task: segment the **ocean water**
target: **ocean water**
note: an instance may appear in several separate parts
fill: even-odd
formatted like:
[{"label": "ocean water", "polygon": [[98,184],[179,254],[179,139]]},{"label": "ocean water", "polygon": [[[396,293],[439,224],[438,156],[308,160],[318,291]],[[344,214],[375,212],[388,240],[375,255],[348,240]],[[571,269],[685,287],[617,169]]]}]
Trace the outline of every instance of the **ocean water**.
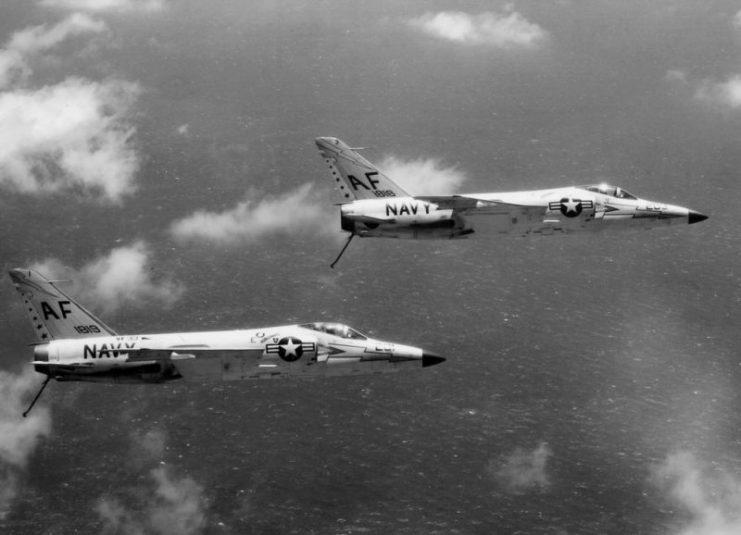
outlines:
[{"label": "ocean water", "polygon": [[[48,433],[35,444],[14,444],[29,455],[21,466],[0,463],[0,478],[16,494],[0,516],[0,532],[16,534],[120,533],[329,534],[371,533],[728,535],[741,530],[741,424],[738,408],[741,286],[737,213],[741,203],[738,108],[705,106],[695,91],[736,73],[738,39],[732,3],[591,4],[522,2],[509,7],[480,2],[459,8],[471,12],[514,10],[548,31],[548,42],[531,51],[462,47],[415,32],[406,21],[434,8],[423,2],[353,4],[293,2],[281,11],[272,2],[172,3],[166,12],[102,14],[115,40],[95,54],[67,59],[61,51],[36,70],[35,88],[68,73],[100,80],[113,75],[139,82],[143,89],[128,120],[136,128],[132,141],[141,160],[135,195],[114,205],[67,190],[41,197],[4,188],[0,203],[0,257],[7,268],[55,258],[78,271],[117,248],[141,241],[149,246],[147,273],[156,281],[172,277],[185,289],[174,303],[97,303],[104,321],[122,333],[224,329],[313,321],[342,321],[374,337],[423,347],[448,358],[441,366],[397,375],[210,385],[142,385],[50,384],[37,410],[49,414]],[[329,210],[330,184],[312,139],[329,134],[366,147],[369,160],[431,158],[466,175],[461,191],[502,191],[610,181],[646,198],[687,206],[711,216],[698,225],[580,236],[413,242],[356,239],[335,271],[328,266],[342,245],[339,229],[267,233],[231,244],[177,241],[168,230],[172,222],[199,210],[226,211],[241,201],[258,203],[310,183],[310,201]],[[3,372],[18,374],[29,362],[31,333],[15,289],[0,283]],[[20,28],[56,21],[53,10],[17,1],[0,21],[7,38]],[[19,430],[19,416],[3,419]]]},{"label": "ocean water", "polygon": [[[708,268],[703,255],[667,260],[679,241],[700,243],[701,232],[689,227],[619,236],[622,252],[595,256],[604,236],[435,244],[355,243],[336,275],[316,261],[316,270],[285,268],[295,277],[270,308],[291,311],[296,320],[337,318],[386,338],[416,344],[447,356],[447,363],[421,372],[378,377],[195,386],[178,384],[160,386],[52,385],[45,397],[54,413],[54,433],[34,454],[23,497],[5,522],[13,531],[59,533],[99,531],[101,522],[69,511],[90,511],[101,497],[111,496],[145,510],[151,497],[149,470],[163,465],[201,484],[208,520],[205,533],[518,533],[660,533],[682,519],[651,480],[651,469],[675,449],[689,449],[722,465],[730,474],[739,469],[736,394],[739,370],[733,351],[732,320],[712,312],[731,296],[713,292],[726,274]],[[219,302],[219,292],[236,292],[247,297],[243,309],[205,318],[217,324],[233,324],[234,316],[249,316],[250,301],[262,301],[261,291],[241,282],[232,288],[212,289],[196,299]],[[533,471],[529,456],[540,448],[546,463],[541,475],[522,485],[506,469]],[[135,438],[162,432],[167,438],[158,457],[144,451]],[[177,321],[185,327],[205,319],[198,307],[186,306]],[[378,254],[407,258],[389,260],[378,273],[366,270]],[[313,300],[304,299],[302,287],[312,287]]]}]

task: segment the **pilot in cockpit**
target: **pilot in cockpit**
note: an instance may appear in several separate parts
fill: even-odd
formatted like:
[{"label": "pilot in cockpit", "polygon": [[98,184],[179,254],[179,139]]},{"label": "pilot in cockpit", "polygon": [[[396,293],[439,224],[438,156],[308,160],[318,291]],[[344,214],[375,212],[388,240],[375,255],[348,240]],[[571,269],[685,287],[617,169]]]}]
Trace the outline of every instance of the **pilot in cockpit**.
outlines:
[{"label": "pilot in cockpit", "polygon": [[591,186],[587,186],[586,189],[593,192],[599,193],[617,198],[624,199],[630,199],[635,200],[638,198],[627,191],[619,187],[613,186],[606,184],[601,184],[599,185]]},{"label": "pilot in cockpit", "polygon": [[315,323],[306,324],[302,325],[303,327],[335,336],[347,339],[356,339],[363,340],[367,338],[365,336],[346,325],[338,323],[315,322]]}]

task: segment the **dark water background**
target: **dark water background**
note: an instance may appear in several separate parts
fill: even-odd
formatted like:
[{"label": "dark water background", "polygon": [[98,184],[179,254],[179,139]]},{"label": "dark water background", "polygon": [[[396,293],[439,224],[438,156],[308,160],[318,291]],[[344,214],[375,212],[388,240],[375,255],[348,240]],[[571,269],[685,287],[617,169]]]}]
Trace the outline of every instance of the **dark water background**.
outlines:
[{"label": "dark water background", "polygon": [[[136,142],[144,163],[138,175],[139,192],[121,206],[97,204],[63,194],[40,199],[7,191],[0,202],[0,259],[10,265],[30,264],[52,256],[77,267],[123,243],[143,238],[154,246],[154,273],[174,276],[188,289],[172,309],[126,307],[104,319],[121,332],[201,330],[337,319],[379,338],[425,347],[448,358],[443,365],[418,373],[381,377],[212,385],[123,386],[52,384],[42,400],[52,411],[53,429],[31,457],[19,495],[0,527],[8,533],[99,533],[104,526],[95,504],[112,496],[132,511],[145,510],[152,497],[150,471],[160,465],[200,485],[206,533],[694,533],[697,512],[681,506],[651,475],[673,452],[691,453],[703,469],[737,483],[741,474],[739,331],[738,209],[741,204],[738,110],[714,110],[693,98],[693,88],[666,80],[668,70],[684,70],[690,79],[724,79],[738,70],[739,34],[731,22],[738,8],[732,2],[517,3],[514,8],[550,33],[543,48],[523,52],[458,46],[416,33],[401,21],[431,10],[493,11],[491,4],[297,2],[286,5],[182,2],[162,14],[131,20],[119,14],[109,20],[119,42],[104,54],[111,70],[146,87],[138,102]],[[329,198],[329,181],[311,140],[318,135],[337,135],[350,143],[378,147],[366,156],[435,157],[466,172],[468,191],[510,190],[609,181],[647,198],[684,205],[711,215],[703,224],[644,232],[573,237],[414,243],[356,240],[337,270],[327,268],[340,243],[334,236],[271,236],[246,245],[181,244],[165,231],[171,222],[200,209],[227,210],[250,189],[258,197],[313,183],[318,196]],[[0,286],[3,369],[16,371],[27,361],[30,332],[10,283]],[[515,452],[534,452],[542,446],[548,453],[540,482],[514,488],[501,473]],[[35,8],[11,2],[18,24],[2,23],[5,34],[39,21]],[[161,449],[154,458],[138,439],[163,436]],[[740,496],[721,485],[732,506]],[[721,528],[734,534],[733,513]],[[188,123],[190,136],[173,133]]]}]

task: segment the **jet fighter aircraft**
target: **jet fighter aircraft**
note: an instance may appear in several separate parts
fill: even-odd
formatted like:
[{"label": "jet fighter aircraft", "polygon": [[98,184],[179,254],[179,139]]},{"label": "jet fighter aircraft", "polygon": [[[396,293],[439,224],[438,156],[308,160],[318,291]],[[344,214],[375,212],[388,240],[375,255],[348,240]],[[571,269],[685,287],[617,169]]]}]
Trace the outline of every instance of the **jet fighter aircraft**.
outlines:
[{"label": "jet fighter aircraft", "polygon": [[119,335],[67,295],[52,281],[29,269],[13,269],[8,273],[22,297],[35,333],[33,364],[36,371],[48,377],[24,416],[28,413],[51,378],[61,381],[80,381],[114,383],[158,383],[179,379],[201,382],[252,379],[269,379],[296,376],[333,376],[391,372],[399,370],[427,367],[444,362],[444,358],[416,347],[372,339],[343,324],[319,322],[244,330],[159,334]]},{"label": "jet fighter aircraft", "polygon": [[445,196],[412,196],[391,180],[355,150],[337,138],[320,136],[315,141],[330,171],[340,198],[341,229],[350,233],[347,242],[331,266],[335,265],[354,236],[418,239],[444,239],[511,234],[521,236],[563,234],[611,229],[648,228],[654,226],[704,221],[708,216],[680,206],[641,199],[619,187],[601,184],[517,192],[460,194]]}]

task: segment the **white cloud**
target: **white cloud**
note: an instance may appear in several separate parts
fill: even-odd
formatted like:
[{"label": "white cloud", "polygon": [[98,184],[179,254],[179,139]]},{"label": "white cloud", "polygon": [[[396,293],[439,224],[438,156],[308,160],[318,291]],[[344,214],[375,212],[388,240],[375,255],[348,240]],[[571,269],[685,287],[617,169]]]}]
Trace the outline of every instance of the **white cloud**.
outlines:
[{"label": "white cloud", "polygon": [[531,452],[518,447],[514,452],[498,463],[489,463],[489,473],[511,493],[521,493],[531,490],[547,490],[550,484],[546,469],[547,462],[552,453],[546,442],[542,442]]},{"label": "white cloud", "polygon": [[[128,507],[114,497],[101,498],[96,505],[95,509],[103,523],[103,534],[119,534],[130,535],[148,533],[163,535],[188,535],[202,532],[206,524],[206,501],[203,488],[190,477],[178,477],[163,463],[149,472],[151,486],[147,488],[136,487],[135,492],[125,492],[132,489],[122,489],[130,501],[133,496],[137,503],[132,507]],[[164,450],[165,436],[162,431],[155,430],[141,436],[137,435],[133,436],[134,452],[145,451],[145,457],[155,460]]]},{"label": "white cloud", "polygon": [[428,12],[421,16],[408,21],[410,26],[434,37],[468,45],[487,45],[500,48],[530,48],[538,46],[546,39],[547,33],[538,25],[530,22],[519,13],[512,10],[504,13],[486,12],[476,15],[460,12],[447,11],[435,13]]},{"label": "white cloud", "polygon": [[93,82],[77,78],[70,78],[61,83],[36,90],[22,90],[0,93],[0,183],[24,193],[49,193],[63,189],[80,190],[111,202],[117,202],[135,190],[134,177],[139,167],[139,158],[130,141],[135,129],[126,122],[132,106],[140,91],[136,84],[122,81]]},{"label": "white cloud", "polygon": [[33,73],[30,62],[34,55],[47,52],[72,36],[99,34],[108,30],[106,23],[76,12],[53,26],[44,25],[31,27],[16,32],[0,52],[0,136],[0,185],[23,193],[38,194],[70,190],[117,203],[135,190],[134,177],[139,167],[139,158],[131,143],[134,130],[129,121],[133,105],[140,93],[139,85],[119,80],[97,82],[71,76],[60,83],[35,89],[28,83]]},{"label": "white cloud", "polygon": [[50,27],[46,25],[33,26],[14,33],[7,45],[7,49],[16,50],[24,54],[42,52],[53,48],[70,37],[92,33],[99,33],[107,31],[107,25],[103,21],[94,19],[84,13],[74,13],[65,19]]},{"label": "white cloud", "polygon": [[36,406],[26,419],[21,416],[31,398],[41,386],[41,375],[32,370],[29,366],[24,373],[16,374],[0,371],[0,520],[6,515],[19,491],[19,479],[40,439],[51,434],[51,421],[49,409],[44,406]]},{"label": "white cloud", "polygon": [[[154,469],[150,473],[154,488],[150,495],[144,496],[140,507],[129,509],[114,498],[102,498],[94,508],[103,522],[103,534],[134,534],[151,533],[163,535],[185,535],[201,533],[206,523],[203,488],[189,477],[178,478],[173,476],[164,465]],[[137,494],[141,494],[141,490],[137,490]]]},{"label": "white cloud", "polygon": [[10,49],[0,50],[0,89],[17,80],[25,80],[31,73],[31,69],[28,65],[23,56],[19,51]]},{"label": "white cloud", "polygon": [[152,471],[152,476],[156,484],[155,495],[159,506],[152,509],[150,513],[150,519],[152,526],[156,532],[163,533],[184,534],[195,533],[204,526],[205,517],[203,510],[202,488],[194,481],[188,477],[177,479],[170,476],[164,467],[160,467]]},{"label": "white cloud", "polygon": [[666,79],[670,82],[684,84],[688,83],[688,77],[686,72],[681,70],[669,70],[666,74]]},{"label": "white cloud", "polygon": [[719,468],[702,464],[691,452],[680,451],[671,454],[660,464],[652,469],[651,480],[658,488],[666,493],[669,500],[682,507],[689,516],[685,524],[676,533],[680,535],[736,535],[741,532],[741,478],[732,476]]},{"label": "white cloud", "polygon": [[177,133],[181,135],[186,136],[190,133],[189,132],[190,127],[188,123],[186,123],[181,125],[176,129]]},{"label": "white cloud", "polygon": [[412,195],[443,195],[459,192],[460,185],[467,180],[466,175],[455,167],[443,167],[438,159],[432,158],[428,159],[404,160],[390,156],[383,159],[379,166],[387,176]]},{"label": "white cloud", "polygon": [[723,111],[731,111],[741,109],[741,74],[731,74],[724,81],[714,78],[698,79],[681,70],[668,70],[664,78],[676,87],[690,92],[695,100],[704,104],[711,108]]},{"label": "white cloud", "polygon": [[738,29],[741,29],[741,11],[740,11],[735,14],[735,15],[732,22],[733,26]]},{"label": "white cloud", "polygon": [[71,279],[71,284],[68,293],[87,308],[110,313],[124,306],[141,307],[155,304],[159,306],[170,307],[182,296],[183,287],[169,277],[153,281],[150,269],[150,249],[144,242],[138,241],[131,245],[113,249],[108,255],[100,257],[77,270],[53,258],[31,266],[49,279]]},{"label": "white cloud", "polygon": [[166,436],[163,430],[154,429],[142,434],[136,432],[132,433],[132,442],[135,450],[131,452],[132,457],[143,458],[147,458],[156,460],[161,458],[165,451]]},{"label": "white cloud", "polygon": [[704,80],[699,84],[695,93],[695,98],[703,102],[713,105],[725,108],[736,109],[741,108],[741,74],[736,74],[731,76],[726,80],[721,82],[714,80]]},{"label": "white cloud", "polygon": [[311,197],[313,184],[306,184],[281,196],[264,198],[258,202],[250,199],[238,203],[234,208],[221,212],[196,211],[193,215],[172,223],[170,230],[174,237],[180,241],[191,240],[201,240],[224,244],[254,242],[267,235],[286,234],[336,230],[336,213],[327,209],[329,208]]},{"label": "white cloud", "polygon": [[136,11],[149,12],[160,11],[166,8],[167,0],[42,0],[41,5],[46,6],[73,10],[92,11],[101,12],[105,11],[120,12],[136,12]]},{"label": "white cloud", "polygon": [[75,13],[51,27],[47,25],[34,26],[15,32],[0,53],[0,87],[5,87],[11,83],[25,81],[33,71],[28,64],[28,56],[48,51],[71,37],[80,35],[101,33],[108,30],[105,23],[80,13]]}]

